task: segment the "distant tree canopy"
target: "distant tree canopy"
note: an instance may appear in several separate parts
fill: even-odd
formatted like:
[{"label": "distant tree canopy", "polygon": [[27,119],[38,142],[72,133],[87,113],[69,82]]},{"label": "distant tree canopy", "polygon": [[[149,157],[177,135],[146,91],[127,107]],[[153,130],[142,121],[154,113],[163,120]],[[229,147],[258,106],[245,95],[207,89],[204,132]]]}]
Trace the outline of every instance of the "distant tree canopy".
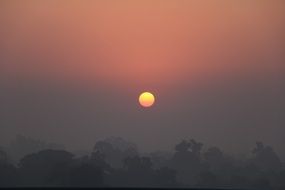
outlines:
[{"label": "distant tree canopy", "polygon": [[[203,144],[193,139],[184,139],[176,145],[173,151],[168,153],[159,151],[141,155],[134,144],[122,139],[118,137],[113,137],[98,141],[95,145],[91,153],[83,156],[77,157],[68,151],[55,149],[48,149],[46,144],[29,138],[18,137],[17,143],[24,142],[23,147],[28,148],[23,152],[31,151],[33,149],[37,150],[22,157],[17,164],[11,164],[7,152],[2,148],[0,148],[0,187],[178,187],[194,187],[221,188],[228,187],[232,188],[261,189],[271,189],[281,190],[285,189],[285,170],[278,156],[274,151],[272,147],[265,145],[261,142],[257,142],[253,149],[251,157],[247,159],[236,159],[223,152],[220,148],[213,146],[203,150]],[[39,150],[41,146],[44,150]]]},{"label": "distant tree canopy", "polygon": [[257,142],[255,147],[252,152],[254,155],[253,162],[256,166],[262,170],[280,170],[282,166],[282,164],[279,158],[275,152],[274,152],[273,148],[269,146],[265,146],[262,142]]},{"label": "distant tree canopy", "polygon": [[26,137],[22,135],[17,135],[15,139],[11,142],[9,148],[8,146],[9,154],[13,158],[15,162],[17,162],[23,157],[26,155],[31,154],[37,152],[41,150],[48,149],[58,149],[56,150],[64,149],[64,146],[53,143],[47,143],[43,141],[27,137]]},{"label": "distant tree canopy", "polygon": [[[60,170],[67,169],[64,167],[68,167],[69,164],[71,164],[73,156],[71,153],[65,151],[57,150],[44,150],[37,153],[34,153],[26,156],[22,159],[21,159],[19,163],[19,167],[21,172],[21,176],[23,180],[24,185],[31,186],[33,186],[33,184],[41,186],[42,185],[47,186],[52,182],[53,183],[54,174]],[[60,177],[64,177],[65,176],[56,175]]]},{"label": "distant tree canopy", "polygon": [[128,142],[123,139],[119,137],[111,137],[104,140],[100,141],[97,142],[94,147],[93,152],[99,152],[103,155],[106,160],[107,163],[116,168],[121,167],[122,167],[123,160],[128,157],[132,157],[133,156],[138,155],[138,153],[136,145],[130,142]]},{"label": "distant tree canopy", "polygon": [[4,150],[4,149],[0,147],[0,163],[4,163],[8,162],[8,158],[7,154]]}]

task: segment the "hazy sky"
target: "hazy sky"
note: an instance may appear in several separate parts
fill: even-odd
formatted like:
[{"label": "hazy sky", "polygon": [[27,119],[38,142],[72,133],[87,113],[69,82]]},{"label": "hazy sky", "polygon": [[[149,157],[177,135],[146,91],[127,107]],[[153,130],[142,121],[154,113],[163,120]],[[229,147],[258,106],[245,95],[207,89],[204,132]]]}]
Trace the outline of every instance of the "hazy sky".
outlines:
[{"label": "hazy sky", "polygon": [[[110,136],[121,136],[138,144],[143,150],[170,149],[182,138],[192,137],[211,145],[218,145],[232,152],[244,151],[253,147],[256,140],[261,140],[274,146],[279,154],[284,156],[285,128],[285,1],[239,0],[210,0],[206,1],[174,0],[102,0],[88,1],[56,0],[52,1],[0,0],[0,143],[6,143],[17,134],[21,134],[50,141],[62,143],[73,149],[91,148],[98,139]],[[146,90],[153,92],[157,100],[155,106],[149,109],[140,108],[137,100],[139,93]]]}]

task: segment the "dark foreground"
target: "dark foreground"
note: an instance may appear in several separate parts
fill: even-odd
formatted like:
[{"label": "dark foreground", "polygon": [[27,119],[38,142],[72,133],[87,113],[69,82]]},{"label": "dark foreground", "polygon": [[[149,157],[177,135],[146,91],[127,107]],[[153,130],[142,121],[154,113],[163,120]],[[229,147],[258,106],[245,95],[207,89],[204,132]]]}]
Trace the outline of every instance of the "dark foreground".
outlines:
[{"label": "dark foreground", "polygon": [[[271,147],[258,142],[248,158],[236,158],[225,153],[217,147],[210,147],[202,150],[203,144],[194,140],[184,140],[177,144],[173,152],[168,153],[162,152],[140,153],[133,144],[127,142],[120,138],[111,138],[96,143],[92,152],[88,154],[79,156],[65,150],[59,149],[54,149],[41,146],[44,150],[35,150],[30,153],[27,152],[16,161],[11,159],[12,148],[6,152],[5,150],[0,151],[0,187],[51,187],[76,188],[81,187],[88,188],[105,187],[105,189],[121,189],[112,187],[139,187],[137,188],[126,188],[129,189],[146,189],[140,187],[153,187],[148,189],[234,189],[277,190],[285,190],[285,170],[283,164],[277,155]],[[12,145],[20,150],[26,150],[30,147],[35,147],[40,142],[21,137]]]}]

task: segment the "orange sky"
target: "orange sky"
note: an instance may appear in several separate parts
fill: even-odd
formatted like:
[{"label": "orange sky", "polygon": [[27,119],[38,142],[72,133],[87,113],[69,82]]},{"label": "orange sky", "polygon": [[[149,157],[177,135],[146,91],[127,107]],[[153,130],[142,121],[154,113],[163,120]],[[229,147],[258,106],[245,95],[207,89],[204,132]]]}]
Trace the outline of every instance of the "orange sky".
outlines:
[{"label": "orange sky", "polygon": [[0,18],[1,29],[0,33],[2,57],[1,70],[4,75],[47,78],[53,79],[60,78],[68,81],[72,80],[88,82],[101,81],[105,83],[125,85],[141,86],[146,88],[150,86],[172,85],[187,80],[202,81],[207,80],[214,75],[232,74],[241,71],[245,74],[247,72],[263,72],[268,73],[283,70],[285,42],[284,36],[285,30],[284,24],[285,20],[285,1],[196,1],[172,0],[164,1],[160,0],[122,1],[108,0],[110,1],[97,1],[43,1],[1,1]]},{"label": "orange sky", "polygon": [[[5,116],[0,121],[3,138],[20,133],[74,143],[76,138],[82,144],[91,145],[94,139],[107,135],[128,136],[150,148],[155,147],[150,139],[158,146],[164,147],[172,145],[185,134],[228,146],[228,150],[234,150],[244,142],[244,148],[257,139],[264,139],[279,145],[279,150],[284,150],[284,135],[285,27],[285,0],[195,0],[97,0],[93,1],[51,0],[42,1],[34,0],[0,0],[0,112]],[[142,112],[137,101],[140,91],[152,91],[156,97],[156,104],[147,112]],[[149,127],[153,130],[150,135]]]}]

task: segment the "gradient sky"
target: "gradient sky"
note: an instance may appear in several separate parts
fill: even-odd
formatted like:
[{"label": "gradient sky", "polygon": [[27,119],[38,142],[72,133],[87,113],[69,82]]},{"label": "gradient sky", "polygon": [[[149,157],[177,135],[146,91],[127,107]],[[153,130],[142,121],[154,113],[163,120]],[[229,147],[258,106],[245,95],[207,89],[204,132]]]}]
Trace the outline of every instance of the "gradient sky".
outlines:
[{"label": "gradient sky", "polygon": [[[81,1],[64,0],[58,1],[1,0],[0,6],[0,143],[6,143],[17,134],[21,134],[50,141],[62,143],[73,149],[89,148],[93,146],[96,140],[110,136],[121,136],[138,144],[142,150],[171,149],[181,138],[192,137],[211,145],[218,145],[232,152],[246,151],[253,147],[256,140],[261,140],[274,146],[279,154],[285,158],[284,146],[285,138],[285,2],[281,0],[270,1],[256,0],[243,1],[237,0],[210,0],[206,1],[166,0],[111,0]],[[156,96],[156,105],[150,109],[142,109],[137,101],[140,91],[152,91]]]}]

